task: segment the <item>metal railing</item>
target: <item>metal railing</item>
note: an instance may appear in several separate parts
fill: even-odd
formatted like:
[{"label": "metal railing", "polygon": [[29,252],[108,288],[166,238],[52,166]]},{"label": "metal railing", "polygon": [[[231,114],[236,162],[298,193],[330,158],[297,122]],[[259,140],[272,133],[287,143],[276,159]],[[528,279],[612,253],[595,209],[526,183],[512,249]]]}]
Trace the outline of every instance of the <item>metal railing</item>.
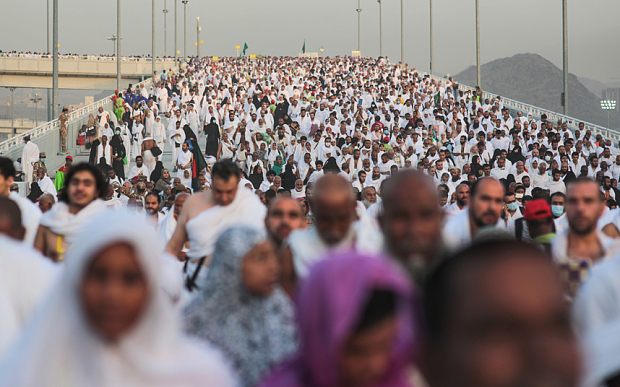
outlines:
[{"label": "metal railing", "polygon": [[[501,100],[504,106],[515,111],[521,111],[525,114],[530,113],[539,120],[544,113],[549,121],[556,122],[560,120],[567,123],[568,128],[573,131],[577,130],[580,123],[584,124],[584,130],[590,130],[594,136],[601,134],[605,139],[609,139],[616,144],[620,139],[620,131],[611,129],[552,111],[517,101],[501,96]],[[490,100],[496,98],[500,94],[483,91],[482,98]],[[465,85],[459,83],[459,89],[463,91],[475,91],[475,88]],[[430,75],[436,81],[447,82],[446,78]]]},{"label": "metal railing", "polygon": [[[0,155],[4,154],[13,148],[23,144],[23,138],[28,135],[33,140],[38,137],[49,132],[60,128],[60,123],[59,119],[54,119],[25,132],[14,136],[6,141],[0,142]],[[87,116],[90,114],[97,111],[98,109],[112,103],[112,99],[113,95],[110,96],[70,112],[69,115],[68,124]],[[148,78],[148,79],[135,85],[135,88],[139,90],[144,84],[145,88],[152,84],[152,78]]]},{"label": "metal railing", "polygon": [[[59,54],[59,59],[89,60],[112,61],[116,61],[116,56],[84,55],[67,55]],[[0,53],[0,58],[11,58],[34,59],[53,59],[53,55],[49,54],[37,54],[15,53]],[[121,61],[144,61],[149,62],[151,61],[151,57],[133,56],[121,56]],[[176,58],[172,57],[156,57],[155,62],[174,62]]]}]

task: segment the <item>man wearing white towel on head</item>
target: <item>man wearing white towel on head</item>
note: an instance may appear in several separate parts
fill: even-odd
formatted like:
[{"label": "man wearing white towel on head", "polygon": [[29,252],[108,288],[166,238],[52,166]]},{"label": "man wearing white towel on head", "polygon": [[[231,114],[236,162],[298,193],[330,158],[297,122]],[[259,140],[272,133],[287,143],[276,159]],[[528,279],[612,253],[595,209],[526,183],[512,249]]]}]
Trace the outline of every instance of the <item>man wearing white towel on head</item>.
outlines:
[{"label": "man wearing white towel on head", "polygon": [[182,144],[182,151],[178,155],[176,163],[177,171],[177,177],[183,179],[185,171],[189,171],[191,177],[192,172],[191,169],[191,165],[193,158],[193,154],[189,150],[189,145],[187,141]]},{"label": "man wearing white towel on head", "polygon": [[28,183],[28,187],[30,187],[30,183],[32,183],[34,174],[33,167],[33,163],[39,160],[39,156],[40,152],[38,146],[34,143],[30,141],[30,136],[25,136],[24,138],[25,144],[22,152],[22,156],[21,160],[24,177],[24,181]]},{"label": "man wearing white towel on head", "polygon": [[186,257],[197,266],[189,277],[195,279],[200,268],[203,264],[208,263],[214,249],[215,242],[221,233],[232,226],[243,225],[253,227],[259,230],[264,230],[265,226],[266,207],[262,204],[253,191],[244,187],[240,187],[241,173],[237,165],[229,160],[224,160],[214,164],[212,171],[212,179],[211,190],[194,194],[187,199],[178,218],[176,228],[166,248],[167,252],[183,260],[186,256],[180,252],[188,240],[189,248]]}]

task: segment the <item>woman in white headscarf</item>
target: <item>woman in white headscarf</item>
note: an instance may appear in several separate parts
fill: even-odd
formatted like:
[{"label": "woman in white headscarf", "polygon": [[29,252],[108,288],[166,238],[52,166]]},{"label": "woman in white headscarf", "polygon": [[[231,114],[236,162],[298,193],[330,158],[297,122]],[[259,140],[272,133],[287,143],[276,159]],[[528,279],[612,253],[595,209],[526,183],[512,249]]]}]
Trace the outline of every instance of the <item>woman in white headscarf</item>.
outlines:
[{"label": "woman in white headscarf", "polygon": [[265,240],[263,235],[255,229],[243,226],[231,228],[222,233],[216,242],[211,267],[199,293],[185,311],[185,326],[188,333],[205,339],[224,352],[239,375],[242,387],[254,387],[279,363],[289,358],[297,349],[297,339],[292,303],[278,285],[279,264],[272,243]]},{"label": "woman in white headscarf", "polygon": [[109,213],[95,219],[83,229],[81,242],[67,254],[65,267],[58,285],[46,300],[0,367],[0,387],[30,387],[165,386],[235,386],[235,378],[217,351],[181,334],[171,298],[164,289],[166,279],[161,267],[164,263],[154,231],[144,225],[144,219],[127,214]]}]

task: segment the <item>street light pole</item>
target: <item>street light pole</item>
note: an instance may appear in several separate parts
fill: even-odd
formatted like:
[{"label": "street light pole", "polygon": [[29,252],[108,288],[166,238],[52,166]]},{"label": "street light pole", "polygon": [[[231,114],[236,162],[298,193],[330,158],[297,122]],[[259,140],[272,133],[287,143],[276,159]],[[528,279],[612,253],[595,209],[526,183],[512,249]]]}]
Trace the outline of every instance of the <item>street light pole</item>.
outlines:
[{"label": "street light pole", "polygon": [[30,99],[34,104],[35,106],[35,127],[38,127],[38,103],[43,99],[37,94],[39,93],[35,93],[35,97]]},{"label": "street light pole", "polygon": [[404,25],[403,6],[403,0],[401,0],[400,4],[401,6],[401,65],[404,66]]},{"label": "street light pole", "polygon": [[152,0],[152,59],[151,57],[152,63],[152,69],[151,76],[153,76],[155,72],[155,0]]},{"label": "street light pole", "polygon": [[358,7],[356,11],[357,11],[358,15],[358,51],[361,51],[361,10],[362,12],[360,1],[362,0],[358,0]]},{"label": "street light pole", "polygon": [[380,28],[380,56],[383,56],[383,48],[382,29],[382,1],[380,0],[378,0],[379,6],[379,10]]},{"label": "street light pole", "polygon": [[16,136],[17,132],[14,124],[14,92],[16,88],[14,87],[10,87],[11,95],[11,130],[14,136],[15,134]]},{"label": "street light pole", "polygon": [[479,0],[475,0],[476,20],[476,48],[477,80],[477,85],[482,89],[481,82],[481,73],[480,50],[480,34],[479,11]]},{"label": "street light pole", "polygon": [[187,24],[186,15],[186,7],[189,1],[187,0],[182,0],[182,2],[184,6],[184,50],[183,54],[184,60],[187,60],[187,29],[186,22]]},{"label": "street light pole", "polygon": [[197,17],[197,56],[199,59],[200,55],[200,43],[201,45],[200,36],[201,28],[199,22],[199,17]]},{"label": "street light pole", "polygon": [[114,54],[116,50],[116,34],[113,34],[113,36],[109,38],[107,38],[107,40],[111,40],[113,43],[113,49],[112,54]]},{"label": "street light pole", "polygon": [[174,9],[174,19],[175,17],[174,23],[174,27],[175,31],[174,36],[174,44],[175,62],[175,66],[179,65],[178,64],[177,47],[177,0],[175,0]]},{"label": "street light pole", "polygon": [[58,52],[58,0],[53,0],[53,46],[52,50],[53,54],[53,72],[52,87],[53,91],[52,96],[52,119],[56,118],[57,110],[57,106],[59,102],[58,97],[58,75],[59,71]]},{"label": "street light pole", "polygon": [[430,72],[433,76],[434,74],[434,69],[433,50],[433,17],[432,4],[432,0],[429,0],[429,4],[430,24]]},{"label": "street light pole", "polygon": [[169,12],[166,7],[166,0],[164,0],[164,11],[163,9],[164,17],[164,51],[166,57],[168,55],[167,46],[167,13]]},{"label": "street light pole", "polygon": [[121,32],[121,0],[117,0],[117,36],[116,47],[117,55],[116,53],[117,65],[117,90],[121,91]]},{"label": "street light pole", "polygon": [[568,47],[567,12],[567,0],[563,0],[562,6],[563,16],[563,96],[562,100],[563,110],[563,114],[566,115],[568,111],[567,104],[568,106],[568,95],[567,91],[568,83]]},{"label": "street light pole", "polygon": [[[49,31],[50,27],[49,25],[50,13],[49,0],[46,0],[47,6],[47,37],[46,41],[47,49],[46,51],[49,56],[50,53],[50,40]],[[51,102],[51,89],[47,88],[47,113],[48,121],[52,121]]]}]

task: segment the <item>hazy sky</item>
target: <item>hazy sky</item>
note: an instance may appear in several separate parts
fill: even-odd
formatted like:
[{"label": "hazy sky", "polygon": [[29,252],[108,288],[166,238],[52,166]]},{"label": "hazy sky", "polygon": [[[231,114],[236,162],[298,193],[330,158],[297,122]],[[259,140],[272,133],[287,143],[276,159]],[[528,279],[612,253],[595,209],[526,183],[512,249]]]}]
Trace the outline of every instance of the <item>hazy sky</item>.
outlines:
[{"label": "hazy sky", "polygon": [[[317,51],[321,45],[325,47],[324,55],[344,55],[357,48],[357,0],[239,0],[209,1],[191,0],[187,7],[187,51],[195,54],[196,30],[196,16],[201,18],[202,55],[235,56],[235,45],[249,44],[248,52],[269,55],[297,55],[306,39],[306,51]],[[481,59],[483,63],[520,53],[537,53],[561,67],[562,59],[562,0],[480,0],[481,14]],[[569,0],[569,71],[579,76],[607,82],[620,80],[620,51],[619,47],[620,27],[616,17],[620,14],[620,0]],[[434,22],[435,71],[438,75],[455,74],[475,63],[475,0],[433,0]],[[59,44],[61,52],[92,53],[112,53],[112,42],[105,39],[116,32],[116,2],[112,0],[60,0]],[[5,10],[0,28],[0,50],[44,51],[46,47],[46,4],[44,0],[21,0],[12,2]],[[429,0],[404,0],[405,28],[405,62],[426,72],[429,67]],[[122,0],[122,53],[127,54],[145,54],[151,51],[151,0]],[[394,62],[400,60],[400,0],[383,0],[383,52]],[[376,0],[361,0],[362,16],[361,55],[379,56],[379,5]],[[156,0],[156,52],[159,56],[164,50],[163,0]],[[174,0],[167,0],[168,16],[168,54],[174,54]],[[183,54],[183,4],[178,0],[178,48]]]}]

